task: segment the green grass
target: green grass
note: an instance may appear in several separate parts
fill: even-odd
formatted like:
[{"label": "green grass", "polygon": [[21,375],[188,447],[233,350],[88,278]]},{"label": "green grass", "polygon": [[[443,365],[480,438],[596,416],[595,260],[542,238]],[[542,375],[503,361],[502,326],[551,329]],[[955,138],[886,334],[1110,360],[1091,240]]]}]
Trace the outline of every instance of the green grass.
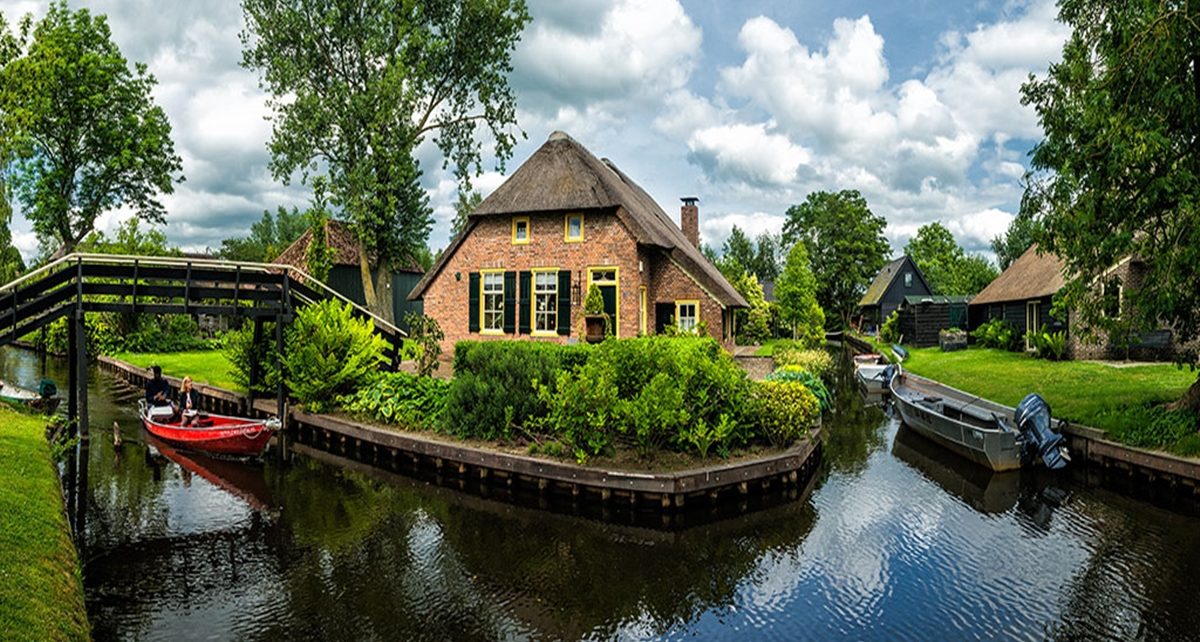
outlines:
[{"label": "green grass", "polygon": [[764,343],[755,351],[754,356],[765,357],[769,357],[773,356],[777,347],[781,344],[793,343],[790,339],[785,339],[773,338],[775,339],[770,339]]},{"label": "green grass", "polygon": [[1152,364],[1119,368],[1091,362],[1067,361],[1057,362],[1035,359],[1025,354],[978,348],[946,353],[935,348],[911,349],[905,368],[917,374],[1006,405],[1015,406],[1028,392],[1038,392],[1050,403],[1054,416],[1104,430],[1119,441],[1143,447],[1159,448],[1191,456],[1200,455],[1200,437],[1196,436],[1196,418],[1182,413],[1168,413],[1159,406],[1180,397],[1196,379],[1196,373],[1172,364]]},{"label": "green grass", "polygon": [[156,364],[162,367],[164,375],[178,377],[191,376],[195,382],[214,386],[233,391],[242,391],[234,382],[229,374],[230,364],[221,350],[202,351],[167,353],[116,353],[113,357],[139,367],[146,368]]},{"label": "green grass", "polygon": [[5,640],[89,640],[89,631],[78,559],[69,535],[57,473],[51,463],[49,447],[44,437],[44,420],[0,408],[0,633]]}]

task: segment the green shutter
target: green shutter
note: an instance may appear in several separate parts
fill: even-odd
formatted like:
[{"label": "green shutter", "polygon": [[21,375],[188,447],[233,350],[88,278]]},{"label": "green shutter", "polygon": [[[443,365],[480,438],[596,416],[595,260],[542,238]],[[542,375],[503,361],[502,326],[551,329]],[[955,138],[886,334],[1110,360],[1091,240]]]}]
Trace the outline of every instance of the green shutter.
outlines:
[{"label": "green shutter", "polygon": [[558,297],[557,318],[557,331],[559,335],[571,335],[571,296],[570,292],[571,284],[571,274],[570,270],[560,270],[558,273],[558,284],[557,293]]},{"label": "green shutter", "polygon": [[516,271],[506,271],[504,275],[503,324],[503,332],[510,334],[514,333],[516,325]]},{"label": "green shutter", "polygon": [[469,332],[476,333],[480,331],[480,274],[472,271],[469,275],[469,295],[468,300],[469,312],[468,316],[469,322]]},{"label": "green shutter", "polygon": [[521,271],[518,278],[519,284],[520,301],[519,306],[519,333],[524,334],[530,334],[532,322],[533,304],[532,300],[533,296],[531,285],[531,272],[527,271]]}]

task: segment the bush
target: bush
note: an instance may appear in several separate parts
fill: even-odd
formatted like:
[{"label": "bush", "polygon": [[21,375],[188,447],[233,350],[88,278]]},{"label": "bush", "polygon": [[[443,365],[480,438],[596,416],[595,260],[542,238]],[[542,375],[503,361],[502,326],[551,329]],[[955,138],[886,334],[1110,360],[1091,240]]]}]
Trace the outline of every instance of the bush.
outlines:
[{"label": "bush", "polygon": [[1062,360],[1066,350],[1066,333],[1062,331],[1052,332],[1043,331],[1026,333],[1026,341],[1034,348],[1036,357],[1055,361]]},{"label": "bush", "polygon": [[826,412],[832,409],[833,399],[824,381],[811,373],[797,366],[783,366],[764,378],[769,381],[792,381],[802,383],[817,397],[822,412]]},{"label": "bush", "polygon": [[284,358],[285,380],[294,398],[316,411],[337,397],[354,391],[369,381],[376,373],[380,363],[384,362],[385,341],[375,334],[372,322],[364,319],[355,319],[350,304],[342,305],[332,299],[301,307],[294,322],[286,331],[286,350]]},{"label": "bush", "polygon": [[123,339],[123,350],[133,352],[176,352],[213,349],[220,342],[203,338],[197,323],[190,315],[140,315],[137,320],[137,329]]},{"label": "bush", "polygon": [[440,366],[438,359],[441,354],[441,343],[444,339],[444,334],[435,318],[414,312],[410,312],[404,317],[409,329],[409,339],[403,343],[407,351],[411,350],[411,358],[415,361],[418,375],[429,376]]},{"label": "bush", "polygon": [[[88,313],[85,318],[85,348],[89,356],[117,354],[125,348],[119,331],[116,326],[114,316],[108,313]],[[22,338],[45,352],[52,354],[65,355],[69,353],[69,318],[61,318],[44,327],[45,332],[34,332]]]},{"label": "bush", "polygon": [[352,393],[338,398],[338,405],[348,412],[366,417],[376,421],[408,428],[433,429],[440,428],[449,392],[450,382],[424,376],[414,375],[402,372],[380,374],[372,382]]},{"label": "bush", "polygon": [[827,377],[832,373],[834,365],[832,356],[825,349],[804,349],[799,344],[790,343],[778,345],[775,350],[774,357],[776,367],[795,366],[816,376],[823,378]]},{"label": "bush", "polygon": [[230,365],[229,374],[233,382],[242,389],[250,391],[250,370],[252,361],[256,355],[261,368],[259,382],[254,388],[254,393],[274,394],[279,380],[279,370],[277,364],[277,352],[274,339],[275,323],[263,323],[263,341],[255,346],[254,339],[254,323],[248,322],[242,324],[241,328],[228,331],[222,339],[222,350]]},{"label": "bush", "polygon": [[545,416],[547,405],[540,399],[535,384],[552,385],[557,381],[560,370],[572,371],[585,362],[590,351],[586,345],[565,346],[560,344],[529,341],[463,341],[455,345],[454,366],[455,376],[451,385],[445,428],[458,436],[488,439],[509,438],[512,428],[525,429],[532,420]]},{"label": "bush", "polygon": [[794,381],[762,381],[757,383],[756,395],[760,403],[759,413],[763,433],[770,442],[779,447],[785,446],[804,436],[820,414],[819,400],[804,384]]},{"label": "bush", "polygon": [[976,328],[971,335],[981,347],[1013,351],[1020,350],[1021,337],[1015,328],[1005,320],[996,318],[989,321]]},{"label": "bush", "polygon": [[899,310],[892,312],[880,327],[880,339],[887,343],[900,343],[901,339],[899,324]]}]

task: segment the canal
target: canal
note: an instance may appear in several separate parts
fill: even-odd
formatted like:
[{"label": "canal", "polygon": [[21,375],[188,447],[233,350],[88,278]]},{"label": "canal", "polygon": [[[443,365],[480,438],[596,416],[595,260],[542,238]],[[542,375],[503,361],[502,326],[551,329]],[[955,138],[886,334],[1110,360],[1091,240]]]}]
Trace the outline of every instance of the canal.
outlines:
[{"label": "canal", "polygon": [[[766,509],[674,532],[598,521],[499,502],[398,476],[342,467],[300,455],[253,464],[213,461],[149,444],[134,418],[135,390],[93,370],[84,529],[79,541],[89,612],[96,640],[195,640],[752,639],[1193,639],[1200,628],[1200,520],[1058,475],[1022,473],[995,476],[965,465],[850,395],[839,398],[837,416],[827,424],[824,466],[810,494]],[[65,383],[65,369],[23,351],[0,349],[0,377],[30,385],[44,372]],[[110,432],[115,420],[124,443],[114,448]]]}]

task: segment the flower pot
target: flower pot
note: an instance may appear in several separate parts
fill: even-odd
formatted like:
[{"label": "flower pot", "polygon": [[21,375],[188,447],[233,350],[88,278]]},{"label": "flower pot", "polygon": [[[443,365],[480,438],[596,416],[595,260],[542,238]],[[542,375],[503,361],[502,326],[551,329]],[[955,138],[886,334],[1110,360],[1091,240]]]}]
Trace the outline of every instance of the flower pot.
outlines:
[{"label": "flower pot", "polygon": [[939,332],[939,346],[943,352],[953,351],[966,349],[968,344],[968,337],[967,333],[962,331],[956,332],[949,332],[944,330]]},{"label": "flower pot", "polygon": [[585,340],[589,343],[597,343],[603,341],[606,333],[607,319],[606,315],[585,315]]}]

